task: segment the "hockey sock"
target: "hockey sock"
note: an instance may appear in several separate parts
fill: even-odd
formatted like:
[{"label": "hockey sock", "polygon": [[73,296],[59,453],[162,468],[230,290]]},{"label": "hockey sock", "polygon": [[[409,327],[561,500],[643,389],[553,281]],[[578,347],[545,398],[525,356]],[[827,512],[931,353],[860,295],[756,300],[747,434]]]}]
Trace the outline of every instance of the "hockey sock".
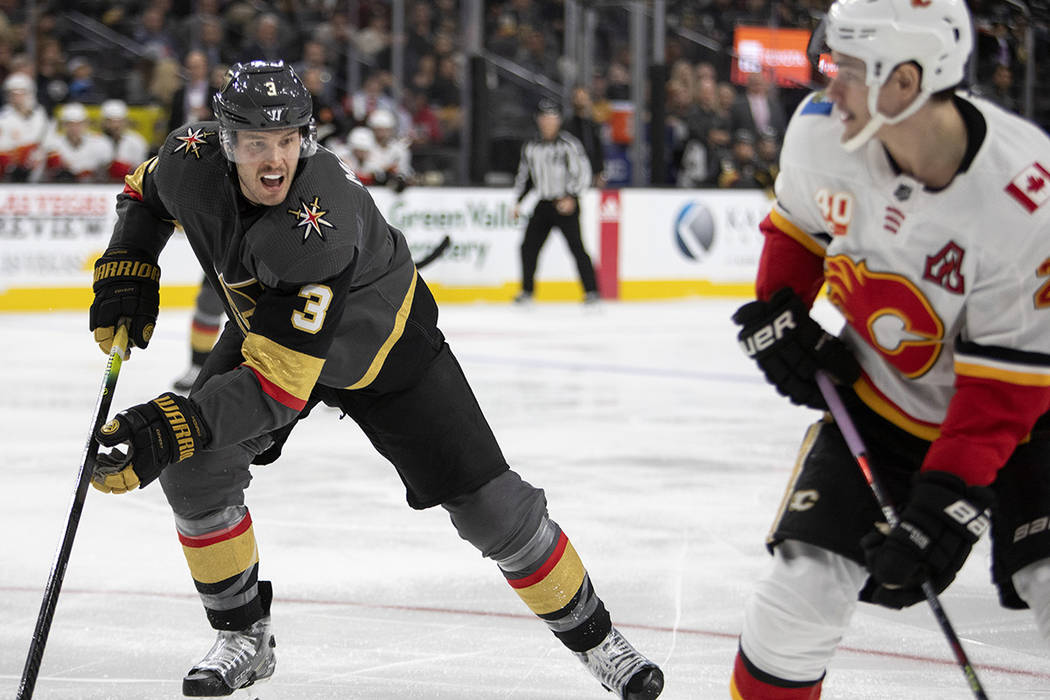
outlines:
[{"label": "hockey sock", "polygon": [[190,341],[191,351],[191,363],[199,367],[203,365],[218,338],[220,330],[220,320],[210,316],[205,318],[195,313],[191,323]]},{"label": "hockey sock", "polygon": [[555,635],[572,651],[581,652],[594,648],[602,641],[611,629],[610,617],[601,600],[594,591],[585,568],[571,543],[555,522],[544,517],[536,533],[524,547],[509,557],[498,561],[499,566],[510,585],[532,611],[546,622]]},{"label": "hockey sock", "polygon": [[261,599],[258,577],[258,553],[250,515],[244,506],[232,506],[200,519],[176,518],[178,534],[190,571],[212,627],[222,630],[240,630],[246,628],[265,615],[268,602]]},{"label": "hockey sock", "polygon": [[819,700],[823,678],[812,681],[789,681],[778,678],[759,669],[745,656],[742,650],[738,649],[730,685],[730,695],[733,700]]}]

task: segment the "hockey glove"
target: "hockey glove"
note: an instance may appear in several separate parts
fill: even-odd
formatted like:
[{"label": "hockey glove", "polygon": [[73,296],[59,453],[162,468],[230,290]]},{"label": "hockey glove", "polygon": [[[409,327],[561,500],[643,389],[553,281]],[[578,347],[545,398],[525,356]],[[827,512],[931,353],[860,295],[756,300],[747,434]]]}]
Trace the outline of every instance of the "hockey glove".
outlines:
[{"label": "hockey glove", "polygon": [[192,399],[166,392],[150,402],[126,409],[96,431],[94,437],[103,447],[113,447],[122,443],[130,445],[126,455],[117,449],[98,455],[92,481],[94,488],[107,493],[124,493],[136,487],[142,488],[157,478],[166,465],[187,459],[206,446],[211,434]]},{"label": "hockey glove", "polygon": [[129,340],[133,346],[143,348],[147,346],[152,335],[158,314],[160,267],[142,252],[121,248],[110,248],[95,262],[93,282],[94,299],[90,307],[89,324],[95,339],[106,354],[110,352],[116,326],[121,317],[129,319]]},{"label": "hockey glove", "polygon": [[994,501],[991,489],[968,485],[956,475],[942,471],[925,471],[916,475],[910,499],[900,515],[900,523],[886,534],[875,530],[861,540],[871,578],[865,593],[872,602],[898,610],[926,599],[920,585],[928,579],[938,594],[946,589],[966,560],[974,544],[989,527],[988,509]]},{"label": "hockey glove", "polygon": [[815,381],[815,372],[821,368],[841,384],[850,385],[860,376],[860,367],[851,352],[842,341],[826,332],[809,314],[802,300],[792,289],[786,287],[779,290],[767,301],[753,301],[739,308],[732,317],[733,322],[742,327],[738,339],[746,354],[754,359],[769,381],[779,392],[796,404],[825,410],[826,404]]}]

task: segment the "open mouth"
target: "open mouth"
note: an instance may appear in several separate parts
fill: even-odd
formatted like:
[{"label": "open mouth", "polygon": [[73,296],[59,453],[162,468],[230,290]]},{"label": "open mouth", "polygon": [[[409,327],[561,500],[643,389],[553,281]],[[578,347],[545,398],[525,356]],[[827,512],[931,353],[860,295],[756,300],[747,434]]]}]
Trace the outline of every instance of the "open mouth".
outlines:
[{"label": "open mouth", "polygon": [[285,179],[283,175],[277,174],[266,174],[261,176],[260,181],[265,189],[275,191],[280,189]]}]

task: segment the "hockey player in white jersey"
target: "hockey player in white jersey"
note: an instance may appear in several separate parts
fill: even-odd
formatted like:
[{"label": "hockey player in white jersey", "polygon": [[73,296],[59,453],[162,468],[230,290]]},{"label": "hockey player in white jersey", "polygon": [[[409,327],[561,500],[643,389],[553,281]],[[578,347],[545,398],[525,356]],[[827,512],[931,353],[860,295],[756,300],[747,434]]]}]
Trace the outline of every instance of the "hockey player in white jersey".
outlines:
[{"label": "hockey player in white jersey", "polygon": [[[1050,460],[1050,141],[1037,127],[987,102],[956,92],[973,45],[971,19],[963,0],[837,0],[827,14],[827,42],[838,70],[825,91],[810,96],[798,107],[785,136],[774,209],[761,225],[765,240],[756,283],[757,299],[736,311],[741,343],[779,392],[801,406],[827,408],[813,378],[818,367],[833,377],[868,449],[870,461],[900,513],[900,524],[890,529],[830,415],[810,427],[769,540],[774,565],[747,601],[730,691],[734,698],[816,699],[829,661],[859,600],[898,609],[924,600],[923,580],[942,592],[951,582],[991,520],[993,577],[1004,607],[1032,609],[1042,637],[1050,639]],[[823,284],[847,323],[838,338],[827,333],[808,314]]]},{"label": "hockey player in white jersey", "polygon": [[29,76],[21,72],[12,74],[4,80],[3,87],[6,103],[0,111],[0,173],[6,181],[26,182],[40,159],[39,149],[50,128],[50,121],[44,108],[36,102],[36,82]]},{"label": "hockey player in white jersey", "polygon": [[44,165],[44,179],[53,182],[96,182],[104,180],[113,157],[114,146],[109,139],[89,129],[87,110],[79,103],[71,102],[61,106],[59,121],[62,128],[50,134],[45,140],[43,148],[46,155]]},{"label": "hockey player in white jersey", "polygon": [[145,138],[131,127],[128,121],[128,109],[126,103],[119,99],[110,99],[101,104],[100,113],[103,134],[113,143],[113,155],[107,169],[107,176],[110,181],[124,183],[124,177],[134,171],[138,164],[145,161],[149,151],[149,146]]}]

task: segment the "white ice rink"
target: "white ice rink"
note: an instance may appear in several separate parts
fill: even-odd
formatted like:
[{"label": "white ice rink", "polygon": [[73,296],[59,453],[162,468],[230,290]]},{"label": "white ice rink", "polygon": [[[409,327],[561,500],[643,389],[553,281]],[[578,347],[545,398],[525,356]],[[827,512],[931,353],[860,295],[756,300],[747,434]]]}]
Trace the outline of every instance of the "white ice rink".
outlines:
[{"label": "white ice rink", "polygon": [[[604,304],[600,309],[554,304],[523,309],[502,305],[444,306],[441,322],[514,469],[547,492],[550,512],[572,539],[617,625],[666,672],[666,700],[725,698],[745,596],[770,561],[762,545],[805,426],[818,416],[778,397],[738,349],[729,316],[739,301]],[[516,597],[495,567],[458,538],[441,508],[415,513],[405,503],[401,482],[350,421],[321,409],[296,429],[279,463],[257,469],[248,499],[261,552],[261,575],[274,581],[278,667],[273,679],[238,698],[517,700],[610,698]],[[154,485],[132,494],[108,497],[90,489],[37,685],[36,699],[178,699],[181,677],[214,641],[190,580],[161,489]],[[85,314],[0,315],[0,690],[3,699],[14,696],[70,498],[105,360],[90,338]],[[862,605],[824,683],[826,698],[924,700],[973,697],[925,605],[899,613]],[[981,543],[943,602],[993,699],[1050,697],[1050,651],[1035,633],[1029,614],[999,609],[987,572],[987,542]],[[136,351],[120,375],[114,406],[123,408],[165,391],[187,363],[188,311],[164,312],[149,350]]]}]

